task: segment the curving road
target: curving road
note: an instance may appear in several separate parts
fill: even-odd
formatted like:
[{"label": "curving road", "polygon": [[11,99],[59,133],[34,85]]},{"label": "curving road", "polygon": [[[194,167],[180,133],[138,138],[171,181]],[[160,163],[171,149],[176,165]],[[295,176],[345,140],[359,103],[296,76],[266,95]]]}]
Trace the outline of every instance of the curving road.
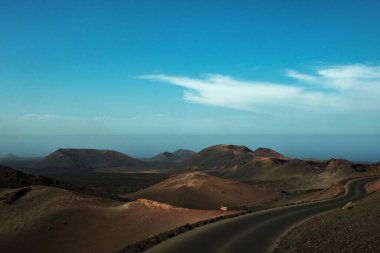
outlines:
[{"label": "curving road", "polygon": [[346,193],[339,198],[313,203],[269,209],[234,218],[228,219],[200,227],[163,242],[146,251],[149,253],[204,253],[225,253],[248,252],[260,253],[261,252],[271,252],[279,238],[290,229],[306,219],[338,207],[341,207],[348,202],[357,200],[367,195],[367,190],[366,185],[375,178],[366,178],[349,181],[346,185]]}]

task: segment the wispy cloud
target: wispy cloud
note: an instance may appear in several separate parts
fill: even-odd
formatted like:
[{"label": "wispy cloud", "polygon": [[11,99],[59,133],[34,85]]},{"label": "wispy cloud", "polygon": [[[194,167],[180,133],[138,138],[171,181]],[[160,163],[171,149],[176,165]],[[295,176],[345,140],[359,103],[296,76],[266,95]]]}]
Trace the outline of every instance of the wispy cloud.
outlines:
[{"label": "wispy cloud", "polygon": [[291,77],[292,78],[297,79],[303,82],[307,82],[309,83],[316,82],[318,79],[314,76],[306,74],[303,74],[293,70],[287,70],[286,72],[287,76]]},{"label": "wispy cloud", "polygon": [[95,121],[105,121],[114,120],[114,118],[107,116],[97,116],[89,118],[90,120]]},{"label": "wispy cloud", "polygon": [[93,121],[98,122],[102,122],[102,121],[106,122],[111,120],[115,120],[115,118],[107,116],[102,115],[98,116],[88,117],[68,116],[64,116],[55,114],[35,114],[31,113],[29,114],[22,115],[17,118],[17,119],[22,120],[58,120],[75,121],[82,122],[87,121],[91,122]]},{"label": "wispy cloud", "polygon": [[300,87],[277,83],[253,81],[241,81],[228,76],[223,75],[207,74],[201,79],[177,76],[157,75],[148,75],[138,77],[140,78],[164,82],[186,88],[183,98],[188,102],[206,105],[245,110],[249,111],[264,112],[271,113],[275,107],[280,105],[293,108],[299,106],[308,107],[314,105],[316,99],[323,95],[318,92],[314,92],[306,91]]},{"label": "wispy cloud", "polygon": [[380,80],[380,65],[366,64],[352,64],[350,65],[337,65],[322,67],[315,70],[315,74],[310,75],[301,73],[293,70],[288,70],[287,73],[288,76],[302,82],[307,82],[315,84],[316,86],[327,87],[340,91],[350,89],[359,89],[363,88],[363,85],[370,85],[375,84],[378,88]]},{"label": "wispy cloud", "polygon": [[52,114],[26,114],[18,117],[18,119],[23,120],[41,120],[54,119],[59,117],[58,115]]},{"label": "wispy cloud", "polygon": [[352,64],[350,65],[338,65],[321,67],[314,70],[312,74],[307,74],[294,70],[287,70],[286,75],[294,80],[292,84],[273,82],[265,82],[253,80],[239,80],[231,76],[215,74],[206,74],[199,78],[195,78],[183,76],[162,75],[142,75],[137,78],[167,83],[185,88],[183,98],[188,102],[206,105],[266,113],[277,113],[285,109],[294,111],[301,110],[311,110],[315,111],[326,110],[343,111],[351,109],[367,109],[380,111],[380,103],[378,97],[380,94],[380,65],[366,64]]},{"label": "wispy cloud", "polygon": [[262,68],[260,67],[262,66],[256,66],[251,68],[252,71],[256,71]]}]

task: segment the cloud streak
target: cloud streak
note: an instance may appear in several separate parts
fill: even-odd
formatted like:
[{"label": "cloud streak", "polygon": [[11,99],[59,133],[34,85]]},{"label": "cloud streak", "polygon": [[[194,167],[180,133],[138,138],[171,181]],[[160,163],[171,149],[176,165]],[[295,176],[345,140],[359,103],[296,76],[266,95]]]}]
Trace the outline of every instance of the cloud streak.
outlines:
[{"label": "cloud streak", "polygon": [[[319,97],[318,92],[305,92],[302,88],[278,83],[251,81],[243,81],[237,80],[229,76],[222,75],[206,74],[203,79],[198,79],[178,76],[156,75],[149,75],[139,76],[139,78],[163,82],[178,86],[185,88],[183,99],[188,102],[206,105],[237,109],[251,111],[262,111],[274,104],[287,104],[289,108],[298,105],[309,106],[313,104],[314,97]],[[293,100],[298,97],[297,101]]]},{"label": "cloud streak", "polygon": [[349,65],[339,65],[323,67],[315,70],[315,74],[310,75],[301,73],[293,70],[288,70],[287,73],[288,76],[297,80],[301,82],[305,82],[313,84],[317,86],[330,88],[339,91],[343,91],[351,89],[360,89],[366,86],[376,85],[371,88],[378,88],[380,80],[380,65],[358,64],[353,64]]},{"label": "cloud streak", "polygon": [[55,119],[59,117],[58,115],[52,114],[26,114],[19,117],[17,118],[20,120],[44,120]]},{"label": "cloud streak", "polygon": [[286,70],[285,75],[291,79],[292,83],[265,82],[253,80],[239,80],[230,76],[214,74],[205,74],[200,78],[166,75],[142,75],[137,78],[161,82],[185,88],[183,98],[187,102],[205,105],[257,112],[274,114],[289,111],[296,113],[301,111],[320,112],[327,110],[327,112],[342,112],[346,113],[351,110],[362,110],[379,111],[380,105],[378,97],[380,93],[380,65],[353,64],[351,65],[337,65],[318,68],[311,74],[307,74],[294,70]]},{"label": "cloud streak", "polygon": [[101,122],[107,122],[112,120],[116,120],[116,118],[100,115],[102,116],[87,117],[69,116],[65,116],[54,114],[40,114],[28,113],[30,114],[25,114],[18,117],[17,118],[18,120],[33,121],[57,120],[62,121],[62,120],[67,121],[78,121]]}]

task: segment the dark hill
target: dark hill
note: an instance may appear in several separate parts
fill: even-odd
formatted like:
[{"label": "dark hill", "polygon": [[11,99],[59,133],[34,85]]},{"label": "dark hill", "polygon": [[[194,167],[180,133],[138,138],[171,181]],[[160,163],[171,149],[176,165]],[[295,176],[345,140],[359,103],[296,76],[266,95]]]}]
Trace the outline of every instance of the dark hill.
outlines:
[{"label": "dark hill", "polygon": [[164,162],[176,163],[181,162],[187,159],[196,153],[190,150],[179,149],[174,152],[164,152],[157,155],[151,159],[151,161]]},{"label": "dark hill", "polygon": [[194,151],[183,149],[179,149],[174,152],[173,153],[178,157],[179,157],[180,161],[181,159],[182,161],[187,159],[194,155],[195,153]]},{"label": "dark hill", "polygon": [[59,181],[48,178],[47,177],[30,175],[24,173],[5,166],[0,166],[0,188],[15,188],[33,185],[37,185],[54,186],[56,187],[67,188],[63,186],[69,186],[69,184],[66,184]]},{"label": "dark hill", "polygon": [[21,158],[13,154],[10,153],[5,155],[1,157],[0,156],[0,160],[17,160]]},{"label": "dark hill", "polygon": [[125,201],[127,199],[121,199],[116,195],[105,192],[100,191],[77,185],[53,179],[44,176],[34,175],[27,174],[9,167],[1,166],[0,164],[0,189],[11,189],[23,187],[36,185],[40,185],[58,188],[64,189],[77,192],[84,194],[100,197],[104,197],[117,200]]},{"label": "dark hill", "polygon": [[90,169],[112,167],[128,167],[143,166],[144,162],[131,157],[116,151],[108,150],[86,149],[63,149],[61,148],[50,154],[41,160],[34,164],[34,167],[40,169]]},{"label": "dark hill", "polygon": [[179,157],[173,153],[169,152],[164,152],[155,156],[151,159],[152,161],[163,162],[177,162],[179,159]]}]

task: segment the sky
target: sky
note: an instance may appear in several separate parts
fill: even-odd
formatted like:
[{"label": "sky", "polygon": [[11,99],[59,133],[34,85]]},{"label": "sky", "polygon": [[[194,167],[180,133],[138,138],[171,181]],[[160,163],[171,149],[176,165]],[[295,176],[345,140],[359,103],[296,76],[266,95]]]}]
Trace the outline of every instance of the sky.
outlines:
[{"label": "sky", "polygon": [[11,152],[22,155],[44,155],[60,147],[80,147],[116,149],[135,156],[150,156],[165,150],[171,151],[177,148],[191,148],[197,151],[209,145],[227,142],[251,147],[266,146],[292,156],[340,157],[359,160],[380,160],[380,31],[378,24],[380,9],[380,1],[339,0],[331,1],[272,0],[252,1],[146,1],[121,1],[103,0],[82,1],[0,0],[0,155]]}]

